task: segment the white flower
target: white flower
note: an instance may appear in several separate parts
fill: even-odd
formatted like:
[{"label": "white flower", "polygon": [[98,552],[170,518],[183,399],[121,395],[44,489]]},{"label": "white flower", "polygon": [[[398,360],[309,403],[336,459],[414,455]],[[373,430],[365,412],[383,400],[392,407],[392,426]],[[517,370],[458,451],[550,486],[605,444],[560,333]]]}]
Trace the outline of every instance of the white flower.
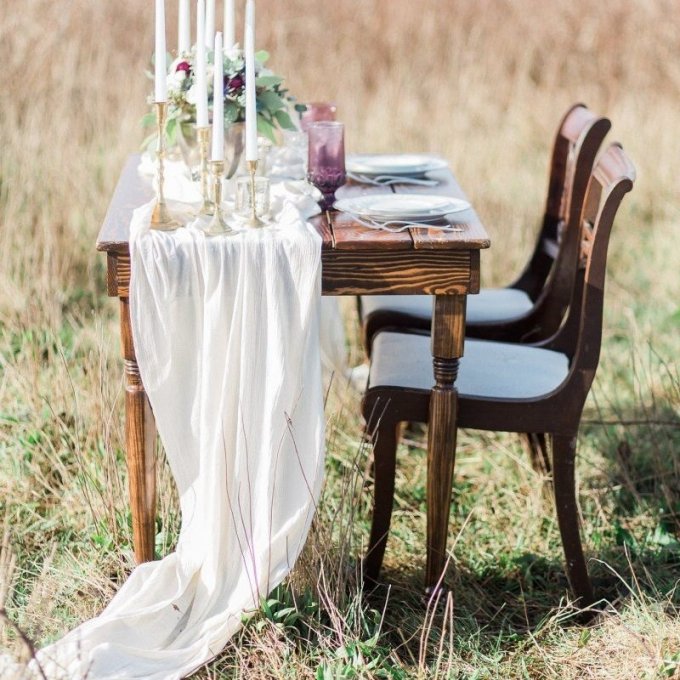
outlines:
[{"label": "white flower", "polygon": [[180,70],[170,74],[167,79],[167,84],[169,89],[175,90],[179,91],[186,76],[186,72],[184,70]]},{"label": "white flower", "polygon": [[235,61],[242,58],[242,50],[238,46],[238,42],[233,48],[225,50],[225,54],[230,61]]}]

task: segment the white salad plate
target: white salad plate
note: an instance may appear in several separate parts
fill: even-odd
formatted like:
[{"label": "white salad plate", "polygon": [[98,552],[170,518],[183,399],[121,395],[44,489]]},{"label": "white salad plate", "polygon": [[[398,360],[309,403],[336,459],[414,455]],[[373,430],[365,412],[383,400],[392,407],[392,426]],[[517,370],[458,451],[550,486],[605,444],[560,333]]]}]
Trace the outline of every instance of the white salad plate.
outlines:
[{"label": "white salad plate", "polygon": [[444,217],[450,214],[466,210],[471,207],[468,202],[458,198],[434,195],[402,194],[377,194],[341,199],[335,202],[334,206],[337,210],[363,217],[382,220],[407,219],[417,221],[431,220]]},{"label": "white salad plate", "polygon": [[372,175],[387,175],[410,176],[422,175],[428,172],[447,168],[448,164],[445,160],[436,156],[425,154],[349,154],[346,159],[346,167],[348,172],[357,174]]}]

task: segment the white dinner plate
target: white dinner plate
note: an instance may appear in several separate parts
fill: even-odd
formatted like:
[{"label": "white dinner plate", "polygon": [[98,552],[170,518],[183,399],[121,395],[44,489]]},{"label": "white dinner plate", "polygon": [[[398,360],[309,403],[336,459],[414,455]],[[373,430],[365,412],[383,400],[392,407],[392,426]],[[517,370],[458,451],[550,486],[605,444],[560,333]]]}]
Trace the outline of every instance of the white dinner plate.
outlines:
[{"label": "white dinner plate", "polygon": [[436,156],[425,154],[349,154],[346,159],[346,168],[351,173],[377,176],[382,175],[415,176],[424,174],[431,171],[444,169],[448,167],[448,163],[443,159]]},{"label": "white dinner plate", "polygon": [[375,194],[342,199],[335,202],[334,207],[338,210],[360,216],[382,220],[397,219],[406,219],[421,220],[437,218],[468,209],[470,205],[467,201],[451,197],[432,195],[408,194]]}]

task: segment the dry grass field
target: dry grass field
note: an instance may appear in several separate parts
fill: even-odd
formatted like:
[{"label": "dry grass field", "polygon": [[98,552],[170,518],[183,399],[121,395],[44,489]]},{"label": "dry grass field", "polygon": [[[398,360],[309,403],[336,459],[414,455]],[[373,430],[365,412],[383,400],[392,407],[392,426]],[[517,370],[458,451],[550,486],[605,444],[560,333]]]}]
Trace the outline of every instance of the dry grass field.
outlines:
[{"label": "dry grass field", "polygon": [[[419,599],[424,543],[424,436],[417,432],[401,449],[395,526],[385,569],[392,586],[387,601],[362,597],[355,566],[367,534],[369,504],[363,478],[368,452],[361,444],[362,423],[357,420],[356,395],[340,387],[328,403],[329,441],[326,490],[307,550],[289,581],[198,678],[468,678],[680,678],[680,462],[680,248],[680,37],[677,0],[573,0],[565,4],[530,0],[341,0],[260,2],[259,45],[271,51],[273,65],[301,100],[336,99],[351,150],[437,150],[448,157],[489,229],[493,246],[482,258],[484,284],[509,282],[531,247],[545,196],[549,147],[557,122],[568,105],[580,100],[613,120],[611,138],[621,140],[638,167],[637,186],[624,202],[612,239],[602,359],[579,439],[579,472],[585,544],[599,591],[609,604],[590,627],[580,626],[569,601],[552,503],[516,437],[463,432],[459,438],[452,518],[451,598],[436,610],[426,610]],[[0,89],[0,522],[6,526],[0,590],[8,617],[41,646],[102,609],[133,566],[122,435],[122,387],[116,304],[105,297],[104,262],[93,246],[123,159],[140,145],[149,83],[144,75],[152,49],[152,3],[133,0],[1,1],[2,77]],[[179,522],[169,471],[160,465],[159,554],[171,550]],[[346,316],[354,361],[362,360],[350,307]],[[0,647],[20,648],[9,626],[0,631]]]}]

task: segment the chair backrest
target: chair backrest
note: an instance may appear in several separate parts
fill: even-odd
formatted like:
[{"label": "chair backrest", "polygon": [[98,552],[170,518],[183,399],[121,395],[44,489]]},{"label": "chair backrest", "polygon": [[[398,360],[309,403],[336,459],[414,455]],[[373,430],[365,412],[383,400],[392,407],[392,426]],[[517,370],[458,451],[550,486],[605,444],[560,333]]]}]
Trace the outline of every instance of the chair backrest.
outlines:
[{"label": "chair backrest", "polygon": [[541,306],[541,316],[550,316],[550,324],[541,318],[541,326],[551,326],[541,330],[541,338],[551,335],[559,326],[570,300],[578,247],[578,224],[588,182],[596,156],[611,124],[608,119],[595,114],[582,104],[576,104],[569,109],[562,120],[555,138],[551,160],[548,192],[542,227],[532,256],[526,268],[513,286],[524,291]]},{"label": "chair backrest", "polygon": [[583,104],[575,104],[564,115],[554,141],[551,163],[549,186],[545,214],[553,223],[565,222],[569,219],[570,205],[581,206],[596,157],[603,140],[612,125],[607,118],[596,115]]},{"label": "chair backrest", "polygon": [[540,345],[566,353],[571,358],[569,381],[577,383],[584,400],[592,383],[599,360],[601,342],[606,264],[609,241],[614,219],[624,195],[632,190],[635,178],[635,168],[619,144],[611,144],[598,160],[591,175],[581,215],[580,246],[576,280],[573,290],[573,297],[563,324],[554,337]]}]

